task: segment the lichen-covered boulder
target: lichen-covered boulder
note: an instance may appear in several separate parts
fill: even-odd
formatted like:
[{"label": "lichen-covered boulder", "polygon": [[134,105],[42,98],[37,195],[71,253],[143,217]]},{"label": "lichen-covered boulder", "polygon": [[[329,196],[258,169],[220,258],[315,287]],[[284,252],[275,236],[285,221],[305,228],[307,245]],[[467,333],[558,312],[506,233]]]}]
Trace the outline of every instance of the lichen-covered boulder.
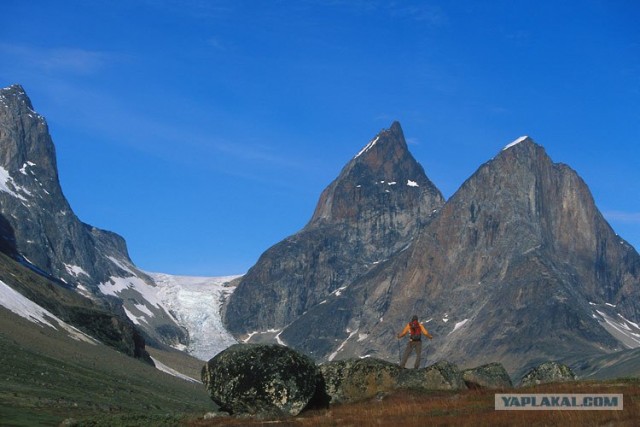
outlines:
[{"label": "lichen-covered boulder", "polygon": [[319,366],[321,374],[324,379],[326,393],[331,399],[330,404],[352,402],[368,398],[384,392],[393,391],[397,385],[396,380],[400,369],[399,365],[373,358],[347,359],[325,363]]},{"label": "lichen-covered boulder", "polygon": [[445,361],[440,361],[430,366],[420,369],[405,369],[401,370],[398,378],[398,388],[404,388],[429,391],[432,390],[460,390],[467,389],[460,370],[455,364]]},{"label": "lichen-covered boulder", "polygon": [[576,380],[576,376],[568,366],[557,362],[546,362],[533,369],[524,375],[520,383],[520,387],[524,387],[547,383],[572,381]]},{"label": "lichen-covered boulder", "polygon": [[318,374],[317,367],[311,359],[289,348],[278,345],[248,344],[236,344],[223,351],[207,362],[202,370],[202,380],[211,398],[221,409],[234,415],[247,414],[263,416],[280,415],[298,415],[314,397]]},{"label": "lichen-covered boulder", "polygon": [[510,377],[501,363],[491,363],[482,366],[462,371],[462,376],[465,383],[468,388],[475,389],[481,388],[486,389],[495,389],[512,388],[513,385]]}]

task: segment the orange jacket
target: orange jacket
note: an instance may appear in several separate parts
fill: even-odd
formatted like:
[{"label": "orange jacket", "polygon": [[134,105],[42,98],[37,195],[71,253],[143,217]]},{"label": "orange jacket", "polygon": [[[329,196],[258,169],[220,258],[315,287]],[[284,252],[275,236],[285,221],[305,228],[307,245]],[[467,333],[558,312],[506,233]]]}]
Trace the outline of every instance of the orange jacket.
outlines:
[{"label": "orange jacket", "polygon": [[[422,334],[429,339],[430,339],[434,338],[432,336],[420,322],[417,323],[419,323]],[[398,333],[398,338],[402,338],[403,337],[408,333],[410,332],[410,325],[408,322],[407,324],[403,330],[399,335]]]}]

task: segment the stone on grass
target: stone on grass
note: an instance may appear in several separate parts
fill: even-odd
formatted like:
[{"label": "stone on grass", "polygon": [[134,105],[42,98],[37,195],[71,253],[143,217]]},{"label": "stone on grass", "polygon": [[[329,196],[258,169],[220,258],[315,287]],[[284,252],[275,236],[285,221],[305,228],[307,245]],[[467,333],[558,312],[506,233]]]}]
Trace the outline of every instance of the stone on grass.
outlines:
[{"label": "stone on grass", "polygon": [[311,359],[289,348],[278,345],[250,344],[236,344],[223,351],[207,362],[202,370],[202,380],[211,398],[222,410],[234,415],[278,416],[285,415],[295,416],[306,407],[315,394],[318,374],[316,365]]},{"label": "stone on grass", "polygon": [[498,363],[491,363],[482,366],[470,369],[464,370],[462,374],[463,379],[468,388],[475,389],[494,389],[513,388],[512,380],[502,364]]},{"label": "stone on grass", "polygon": [[577,377],[568,366],[557,362],[546,362],[529,371],[528,373],[524,375],[520,383],[520,387],[525,387],[547,383],[574,381]]}]

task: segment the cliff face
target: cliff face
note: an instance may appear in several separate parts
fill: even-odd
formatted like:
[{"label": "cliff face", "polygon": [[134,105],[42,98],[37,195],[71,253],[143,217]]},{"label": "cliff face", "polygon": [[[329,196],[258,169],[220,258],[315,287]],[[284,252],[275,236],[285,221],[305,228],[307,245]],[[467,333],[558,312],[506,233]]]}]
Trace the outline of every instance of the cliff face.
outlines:
[{"label": "cliff face", "polygon": [[95,228],[80,221],[74,213],[64,195],[59,182],[54,145],[45,118],[35,112],[30,100],[21,86],[15,85],[0,90],[0,226],[2,250],[36,272],[97,301],[114,312],[124,314],[121,306],[135,317],[151,311],[148,321],[143,326],[148,337],[169,343],[186,342],[186,332],[175,324],[170,315],[153,302],[144,300],[144,286],[155,286],[153,281],[135,267],[129,257],[125,240],[115,233]]},{"label": "cliff face", "polygon": [[338,294],[352,282],[372,269],[379,263],[407,247],[417,234],[420,227],[428,222],[436,209],[443,205],[444,199],[409,152],[400,125],[395,122],[390,129],[381,132],[373,139],[345,166],[338,177],[322,193],[316,209],[309,223],[299,232],[267,250],[244,277],[226,305],[225,320],[229,330],[239,335],[256,331],[281,330],[287,326],[295,328],[295,324],[309,309],[320,304],[332,294]]},{"label": "cliff face", "polygon": [[24,262],[72,285],[81,274],[89,287],[97,286],[104,278],[117,274],[117,267],[103,256],[99,256],[95,246],[100,245],[104,255],[112,256],[130,263],[124,240],[115,234],[96,229],[83,223],[76,217],[63,194],[59,181],[54,147],[45,119],[34,111],[30,100],[19,85],[0,90],[0,170],[3,187],[0,192],[1,214],[11,230],[14,249],[21,255]]}]

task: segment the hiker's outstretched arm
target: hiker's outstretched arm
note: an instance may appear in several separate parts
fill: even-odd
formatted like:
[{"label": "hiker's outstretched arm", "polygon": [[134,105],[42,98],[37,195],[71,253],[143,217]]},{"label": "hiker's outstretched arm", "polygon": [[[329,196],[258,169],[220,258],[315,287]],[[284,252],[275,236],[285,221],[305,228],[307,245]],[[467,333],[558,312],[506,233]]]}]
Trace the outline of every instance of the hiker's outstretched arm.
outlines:
[{"label": "hiker's outstretched arm", "polygon": [[432,339],[433,338],[432,336],[422,324],[423,323],[420,323],[420,327],[422,332],[428,339]]},{"label": "hiker's outstretched arm", "polygon": [[400,334],[398,334],[398,338],[400,338],[404,336],[409,332],[410,328],[409,324],[408,323]]}]

